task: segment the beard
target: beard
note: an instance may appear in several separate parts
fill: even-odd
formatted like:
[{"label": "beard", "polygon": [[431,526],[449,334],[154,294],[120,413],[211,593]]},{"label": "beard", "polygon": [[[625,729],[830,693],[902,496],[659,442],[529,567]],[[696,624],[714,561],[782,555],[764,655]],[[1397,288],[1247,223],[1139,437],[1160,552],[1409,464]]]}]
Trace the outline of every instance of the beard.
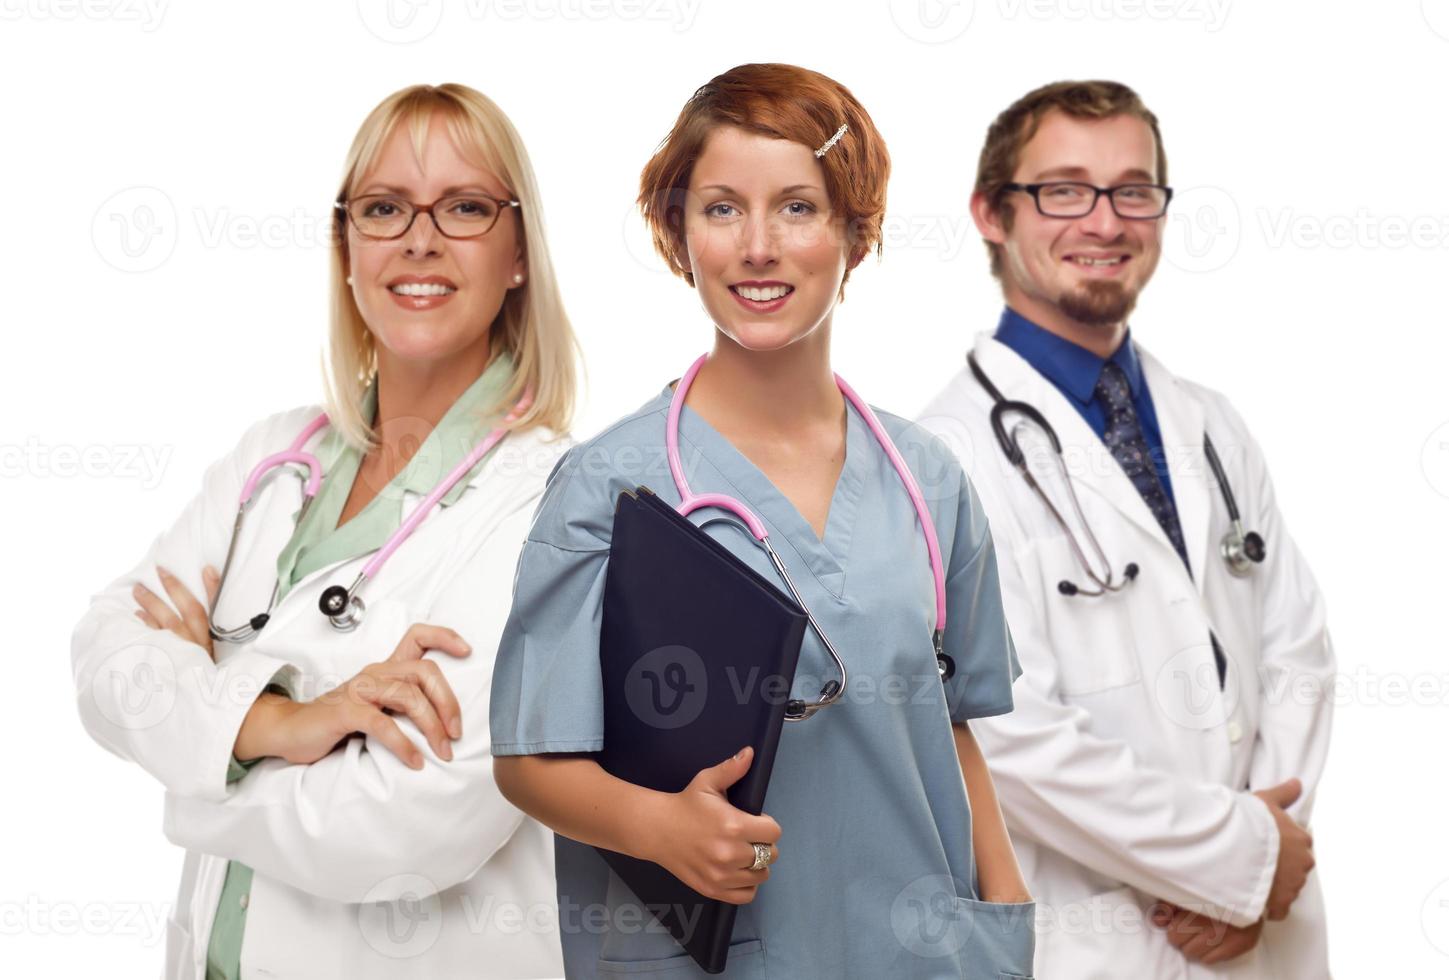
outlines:
[{"label": "beard", "polygon": [[1084,282],[1077,289],[1063,292],[1057,301],[1057,306],[1068,316],[1081,323],[1094,326],[1110,326],[1124,321],[1135,306],[1136,294],[1125,289],[1119,282]]}]

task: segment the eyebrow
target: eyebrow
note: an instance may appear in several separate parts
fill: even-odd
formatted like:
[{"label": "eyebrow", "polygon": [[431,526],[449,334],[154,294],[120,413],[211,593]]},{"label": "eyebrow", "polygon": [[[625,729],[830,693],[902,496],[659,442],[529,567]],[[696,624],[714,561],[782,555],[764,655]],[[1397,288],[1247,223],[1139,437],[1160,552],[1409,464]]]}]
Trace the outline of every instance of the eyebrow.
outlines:
[{"label": "eyebrow", "polygon": [[[793,184],[782,189],[778,192],[781,196],[804,190],[809,190],[820,191],[820,188],[815,185],[807,184]],[[738,192],[727,185],[715,184],[702,186],[699,191],[718,190],[730,195],[734,195],[738,196]]]},{"label": "eyebrow", "polygon": [[[413,192],[409,189],[378,183],[371,183],[357,193],[364,194],[379,192],[393,193],[408,196]],[[492,192],[478,184],[450,186],[444,189],[439,196],[444,197],[459,193],[472,191],[492,196]]]},{"label": "eyebrow", "polygon": [[[1056,177],[1079,179],[1089,175],[1088,169],[1078,166],[1054,167],[1038,173],[1032,182],[1036,182]],[[1148,183],[1154,182],[1154,176],[1142,169],[1132,168],[1119,174],[1118,180],[1127,179],[1136,180]]]}]

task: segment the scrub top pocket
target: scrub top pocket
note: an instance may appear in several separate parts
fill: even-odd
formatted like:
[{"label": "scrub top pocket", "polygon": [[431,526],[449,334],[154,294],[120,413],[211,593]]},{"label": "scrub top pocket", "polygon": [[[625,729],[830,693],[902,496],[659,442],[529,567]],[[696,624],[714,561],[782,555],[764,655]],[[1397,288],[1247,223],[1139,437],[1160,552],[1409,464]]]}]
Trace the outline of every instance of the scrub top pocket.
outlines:
[{"label": "scrub top pocket", "polygon": [[1034,973],[1036,902],[1012,903],[997,903],[957,897],[957,909],[968,931],[966,940],[960,954],[964,980],[1032,980]]}]

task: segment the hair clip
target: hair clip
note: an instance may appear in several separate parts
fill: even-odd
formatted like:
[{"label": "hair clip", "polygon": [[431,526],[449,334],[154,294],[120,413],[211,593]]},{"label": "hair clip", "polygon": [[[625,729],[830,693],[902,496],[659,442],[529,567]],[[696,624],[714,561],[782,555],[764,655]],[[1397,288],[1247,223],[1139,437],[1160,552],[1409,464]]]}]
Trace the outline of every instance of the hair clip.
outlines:
[{"label": "hair clip", "polygon": [[848,129],[848,123],[841,125],[831,138],[826,141],[822,146],[814,151],[814,155],[818,158],[822,156],[835,145]]}]

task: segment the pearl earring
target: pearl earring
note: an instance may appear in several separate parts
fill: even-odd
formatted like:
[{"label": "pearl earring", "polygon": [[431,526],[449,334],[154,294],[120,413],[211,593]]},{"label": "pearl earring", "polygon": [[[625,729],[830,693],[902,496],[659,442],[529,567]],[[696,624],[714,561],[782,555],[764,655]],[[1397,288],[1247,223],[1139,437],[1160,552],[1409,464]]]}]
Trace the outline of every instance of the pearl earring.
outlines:
[{"label": "pearl earring", "polygon": [[353,284],[353,278],[350,274],[346,278],[346,282],[349,286]]},{"label": "pearl earring", "polygon": [[524,278],[522,274],[515,274],[513,277],[513,282],[516,284],[521,284]]}]

